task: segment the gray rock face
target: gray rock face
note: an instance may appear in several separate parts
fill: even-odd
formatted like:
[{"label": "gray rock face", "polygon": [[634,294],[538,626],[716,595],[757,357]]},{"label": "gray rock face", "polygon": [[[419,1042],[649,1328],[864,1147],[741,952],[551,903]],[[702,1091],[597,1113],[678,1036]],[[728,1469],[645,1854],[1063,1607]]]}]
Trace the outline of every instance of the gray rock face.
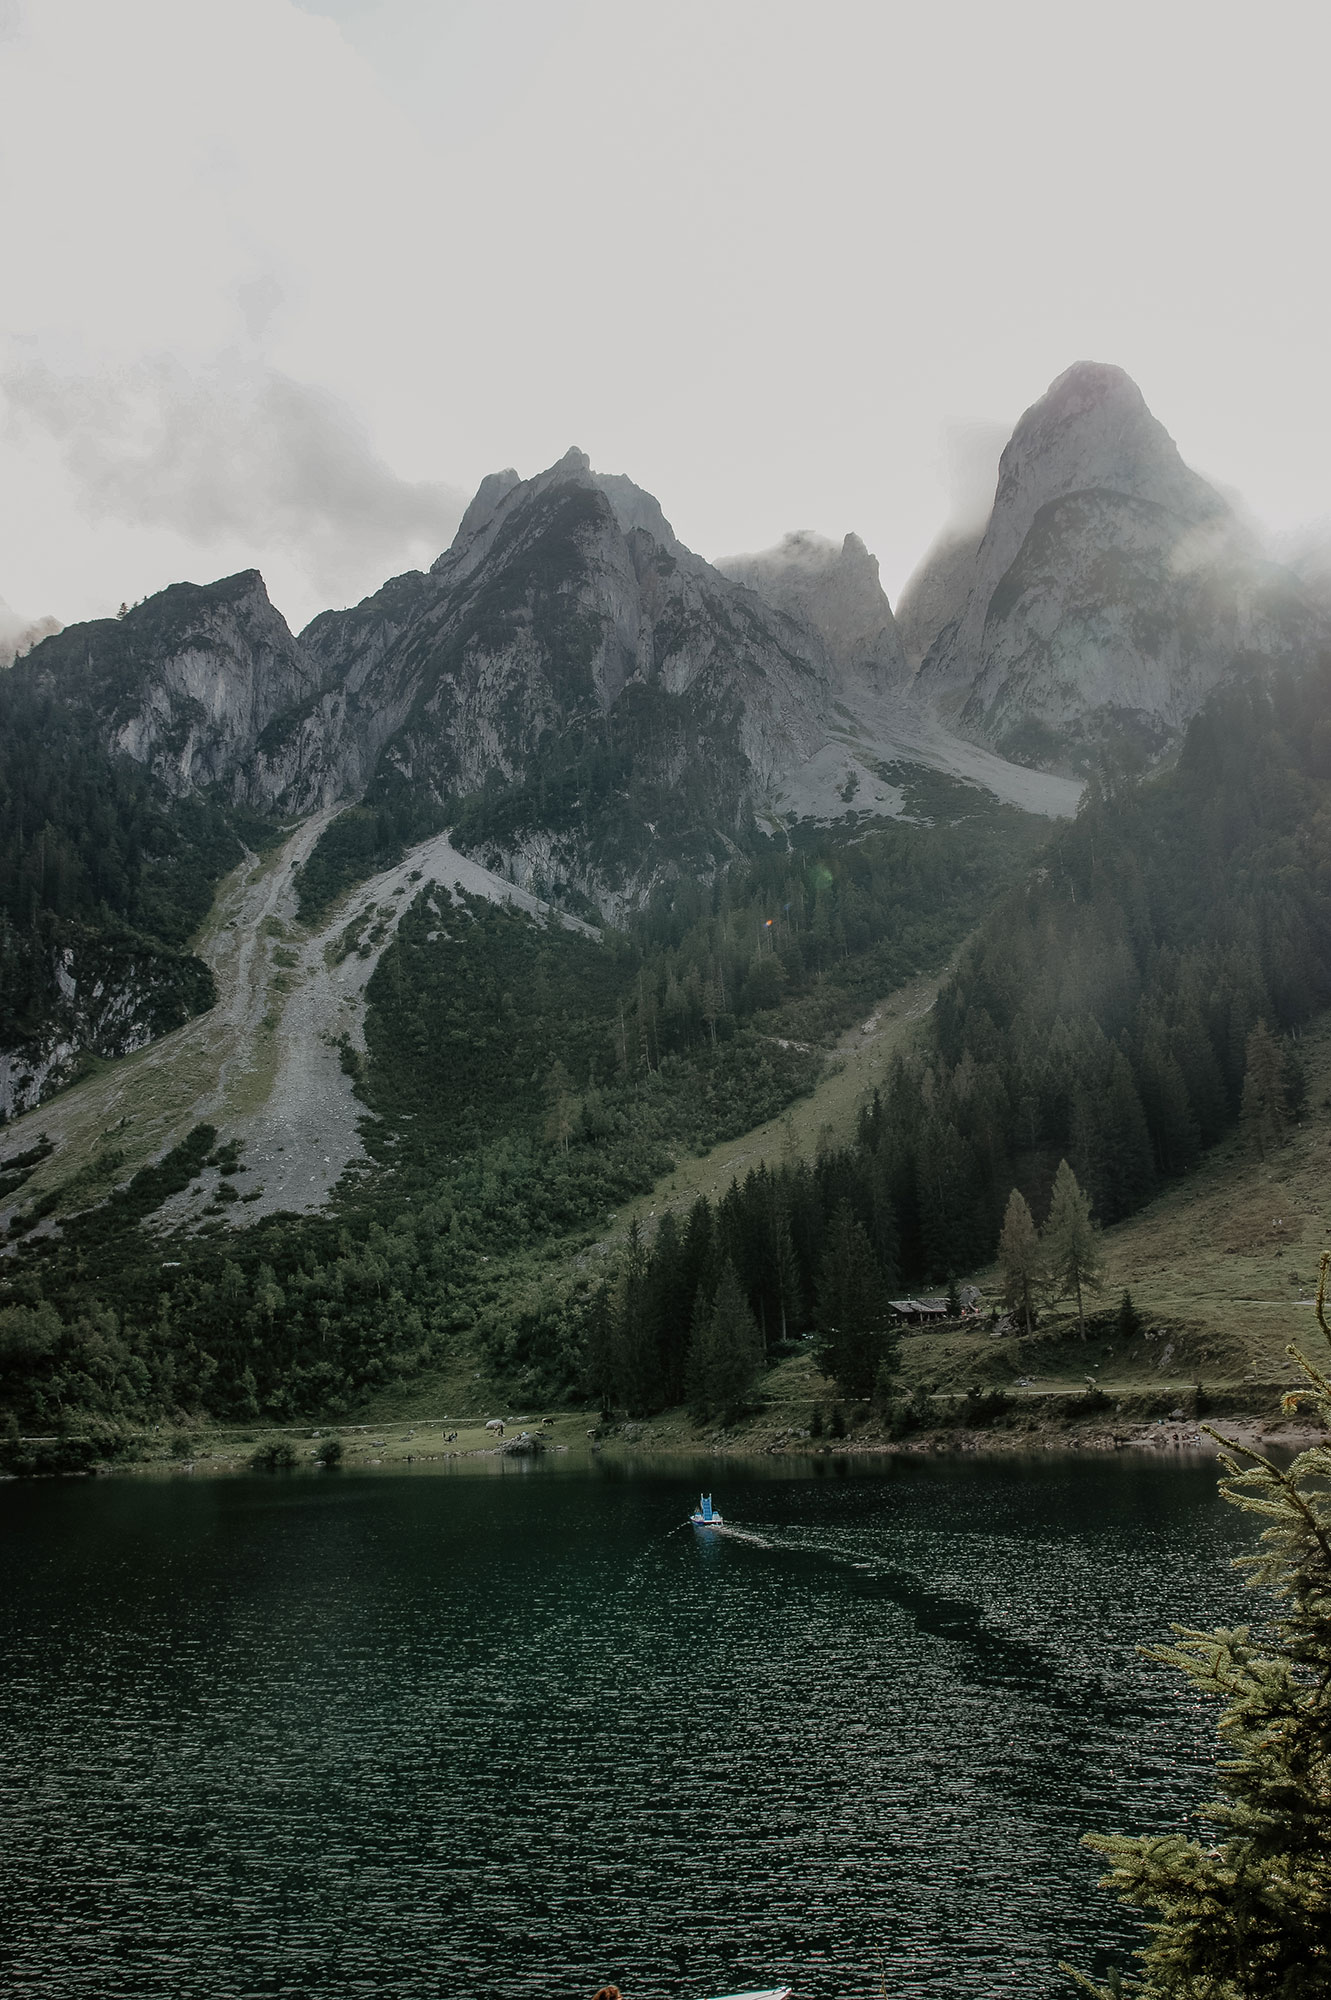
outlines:
[{"label": "gray rock face", "polygon": [[1174,740],[1219,682],[1241,672],[1300,663],[1319,643],[1320,622],[1289,575],[1236,547],[1223,525],[1180,536],[1176,521],[1149,502],[1083,492],[1052,502],[1037,515],[1020,553],[990,601],[983,664],[962,710],[962,723],[1020,750],[1023,730],[1037,753],[1046,729],[1072,746],[1125,728],[1152,750]]},{"label": "gray rock face", "polygon": [[901,659],[873,561],[856,541],[808,566],[818,619],[836,647],[823,646],[809,612],[794,618],[713,568],[680,544],[655,499],[623,476],[596,474],[576,449],[530,481],[502,471],[484,480],[449,549],[426,571],[399,576],[351,610],[322,614],[295,638],[252,571],[206,587],[176,585],[121,618],[80,626],[48,641],[25,667],[61,698],[91,708],[107,750],[145,765],[173,797],[213,786],[238,802],[298,814],[377,792],[394,794],[423,832],[464,799],[522,790],[494,856],[519,880],[572,880],[610,907],[645,884],[662,858],[650,852],[663,814],[682,817],[686,793],[700,865],[735,831],[758,792],[817,750],[848,670]]},{"label": "gray rock face", "polygon": [[[1001,460],[993,510],[975,556],[963,607],[941,626],[925,658],[916,685],[964,728],[1010,753],[1043,761],[1076,758],[1100,739],[1126,730],[1153,750],[1170,741],[1220,680],[1258,667],[1297,663],[1321,637],[1324,624],[1290,575],[1265,561],[1222,497],[1190,470],[1127,376],[1117,369],[1084,362],[1067,371],[1022,418]],[[961,581],[965,560],[958,554],[953,588]]]},{"label": "gray rock face", "polygon": [[716,566],[723,575],[753,591],[767,606],[793,620],[816,657],[820,652],[830,676],[843,692],[853,693],[857,683],[875,691],[900,688],[911,676],[890,603],[880,583],[878,563],[857,535],[848,533],[840,545],[805,529],[787,535],[777,547],[767,552],[725,559]]},{"label": "gray rock face", "polygon": [[322,763],[323,743],[304,741],[294,721],[318,698],[320,667],[271,604],[259,573],[250,570],[207,586],[175,585],[122,616],[71,627],[37,647],[24,667],[57,698],[88,707],[96,714],[107,748],[145,765],[174,797],[215,784],[239,802],[302,808],[338,779]]},{"label": "gray rock face", "polygon": [[251,572],[173,607],[183,613],[176,627],[154,634],[155,643],[145,655],[146,670],[140,688],[119,705],[112,745],[150,768],[176,795],[214,783],[259,802],[270,803],[276,790],[266,769],[250,770],[268,726],[318,691],[318,672],[269,600],[259,573]]},{"label": "gray rock face", "polygon": [[54,1003],[37,1031],[20,1042],[0,1046],[0,1112],[10,1119],[29,1109],[72,1079],[86,1050],[108,1059],[130,1054],[178,1026],[212,1000],[211,982],[203,964],[187,955],[157,949],[127,934],[107,936],[75,926],[62,943],[46,947],[43,953],[55,992]]},{"label": "gray rock face", "polygon": [[[699,823],[732,832],[756,791],[811,753],[821,739],[833,691],[829,672],[800,626],[712,568],[678,541],[655,500],[623,476],[595,474],[584,454],[573,450],[546,472],[523,482],[506,473],[486,480],[451,546],[424,577],[402,579],[352,611],[324,616],[302,634],[326,681],[354,693],[363,769],[373,757],[380,785],[409,786],[417,800],[444,802],[506,787],[523,790],[504,834],[488,833],[487,858],[523,883],[570,881],[609,909],[650,875],[656,798],[687,783]],[[623,808],[613,842],[592,833],[591,819],[610,810],[592,777],[574,779],[575,804],[552,772],[586,772],[608,758],[622,767],[616,795],[640,794],[641,809]],[[329,760],[346,769],[346,752],[328,752]]]}]

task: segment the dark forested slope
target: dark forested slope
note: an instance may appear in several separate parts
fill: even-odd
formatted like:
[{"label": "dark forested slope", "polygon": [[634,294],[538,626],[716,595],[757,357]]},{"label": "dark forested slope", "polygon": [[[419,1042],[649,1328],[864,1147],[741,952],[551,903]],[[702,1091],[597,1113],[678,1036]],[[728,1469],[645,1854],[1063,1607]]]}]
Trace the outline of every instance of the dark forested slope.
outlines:
[{"label": "dark forested slope", "polygon": [[1103,1222],[1125,1218],[1244,1115],[1258,1147],[1276,1138],[1301,1101],[1297,1027],[1331,1002],[1331,667],[1224,692],[1191,725],[1177,768],[1144,781],[1103,771],[1075,821],[1054,833],[1026,882],[999,901],[945,984],[917,1051],[894,1064],[887,1087],[864,1108],[854,1144],[751,1175],[717,1204],[699,1200],[685,1230],[663,1228],[650,1248],[635,1246],[600,1318],[589,1380],[607,1402],[643,1411],[681,1393],[692,1320],[730,1265],[764,1334],[818,1326],[826,1246],[835,1230],[857,1245],[877,1291],[939,1284],[992,1261],[1011,1188],[1018,1187],[1043,1221],[1059,1161],[1068,1158]]},{"label": "dark forested slope", "polygon": [[[962,786],[955,788],[956,827],[891,825],[851,843],[823,835],[799,851],[782,843],[711,884],[662,894],[634,933],[600,939],[435,887],[417,898],[370,982],[365,1057],[345,1049],[374,1122],[365,1127],[374,1165],[346,1182],[329,1213],[228,1228],[251,1181],[206,1129],[109,1203],[77,1214],[65,1200],[59,1236],[36,1236],[34,1203],[0,1267],[0,1399],[24,1430],[57,1428],[82,1411],[116,1421],[183,1410],[231,1418],[346,1412],[373,1390],[466,1349],[550,1395],[581,1387],[594,1289],[585,1253],[623,1200],[648,1188],[673,1158],[749,1131],[811,1086],[822,1060],[812,1041],[856,1016],[866,999],[946,956],[1028,855],[1039,827]],[[217,1209],[164,1241],[152,1222],[163,1195],[194,1186],[208,1161],[222,1173]]]}]

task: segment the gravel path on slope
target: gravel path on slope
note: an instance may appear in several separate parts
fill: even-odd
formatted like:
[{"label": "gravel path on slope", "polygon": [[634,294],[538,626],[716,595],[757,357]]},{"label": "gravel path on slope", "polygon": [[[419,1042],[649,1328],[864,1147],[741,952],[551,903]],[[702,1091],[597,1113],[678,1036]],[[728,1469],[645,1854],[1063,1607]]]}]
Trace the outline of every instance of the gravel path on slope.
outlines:
[{"label": "gravel path on slope", "polygon": [[[364,1049],[365,989],[406,908],[432,882],[511,905],[534,915],[544,915],[548,906],[456,852],[443,834],[412,848],[398,866],[373,878],[341,903],[336,913],[303,947],[278,1031],[277,1068],[263,1108],[235,1130],[262,1194],[232,1217],[249,1219],[281,1209],[305,1210],[322,1206],[348,1165],[366,1157],[359,1127],[368,1115],[342,1066],[339,1046],[344,1035],[359,1051]],[[377,941],[338,957],[340,942],[348,929],[379,930]]]},{"label": "gravel path on slope", "polygon": [[[419,844],[398,864],[352,891],[316,933],[307,932],[296,919],[295,875],[334,813],[329,811],[303,822],[280,849],[264,858],[252,856],[226,879],[196,949],[212,968],[219,997],[210,1012],[31,1111],[5,1129],[0,1165],[46,1133],[57,1149],[0,1211],[0,1232],[13,1212],[91,1163],[110,1161],[105,1178],[89,1183],[87,1199],[101,1199],[145,1163],[158,1159],[200,1121],[217,1126],[220,1140],[238,1140],[244,1169],[230,1181],[242,1198],[219,1211],[235,1227],[279,1210],[305,1211],[322,1206],[348,1165],[366,1156],[358,1126],[367,1115],[341,1065],[340,1041],[364,1049],[365,988],[413,896],[434,882],[544,916],[545,904],[461,855],[443,835]],[[212,1168],[156,1212],[157,1227],[199,1221],[215,1199],[222,1178]],[[337,956],[347,926],[377,933],[372,943]],[[566,917],[561,920],[594,936],[589,927]]]}]

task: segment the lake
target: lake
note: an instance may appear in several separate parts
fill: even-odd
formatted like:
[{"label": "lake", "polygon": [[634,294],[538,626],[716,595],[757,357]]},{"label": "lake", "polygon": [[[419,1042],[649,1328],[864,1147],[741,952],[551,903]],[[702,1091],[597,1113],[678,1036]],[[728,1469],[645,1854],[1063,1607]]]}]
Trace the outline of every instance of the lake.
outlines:
[{"label": "lake", "polygon": [[[1244,1594],[1227,1560],[1252,1532],[1216,1495],[1213,1468],[1117,1458],[1102,1462],[989,1460],[534,1464],[491,1461],[393,1474],[43,1482],[0,1486],[0,1801],[3,1805],[0,1971],[13,1994],[49,2000],[181,2000],[181,1996],[587,1996],[606,1978],[641,2000],[789,1981],[803,2000],[863,1995],[966,1997],[1065,1994],[1060,1956],[1093,1970],[1130,1951],[1136,1922],[1099,1890],[1082,1831],[1173,1829],[1209,1794],[1213,1712],[1133,1650],[1179,1621],[1203,1625],[1243,1616]],[[707,1537],[683,1524],[703,1480],[736,1533]]]}]

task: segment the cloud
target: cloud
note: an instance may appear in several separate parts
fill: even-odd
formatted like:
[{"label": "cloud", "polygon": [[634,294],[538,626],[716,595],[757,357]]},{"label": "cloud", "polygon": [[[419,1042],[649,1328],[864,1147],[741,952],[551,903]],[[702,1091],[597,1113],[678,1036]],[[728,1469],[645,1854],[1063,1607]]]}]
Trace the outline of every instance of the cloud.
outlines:
[{"label": "cloud", "polygon": [[52,616],[30,619],[12,609],[4,600],[0,598],[0,668],[6,668],[42,639],[63,629],[59,621]]},{"label": "cloud", "polygon": [[947,499],[947,521],[939,539],[955,540],[985,527],[994,501],[999,459],[1013,428],[990,420],[948,424],[943,435],[944,482]]},{"label": "cloud", "polygon": [[285,553],[330,601],[349,601],[389,573],[448,545],[465,508],[466,496],[443,483],[404,481],[379,457],[351,413],[328,393],[261,363],[235,361],[192,373],[173,360],[158,358],[118,371],[69,377],[38,361],[13,367],[0,378],[8,404],[8,428],[21,439],[35,429],[54,441],[84,509],[92,518],[170,530],[201,547],[245,545],[260,563],[268,552]]},{"label": "cloud", "polygon": [[1297,576],[1311,602],[1325,613],[1331,614],[1331,516],[1303,530],[1290,531],[1272,538],[1272,556]]}]

